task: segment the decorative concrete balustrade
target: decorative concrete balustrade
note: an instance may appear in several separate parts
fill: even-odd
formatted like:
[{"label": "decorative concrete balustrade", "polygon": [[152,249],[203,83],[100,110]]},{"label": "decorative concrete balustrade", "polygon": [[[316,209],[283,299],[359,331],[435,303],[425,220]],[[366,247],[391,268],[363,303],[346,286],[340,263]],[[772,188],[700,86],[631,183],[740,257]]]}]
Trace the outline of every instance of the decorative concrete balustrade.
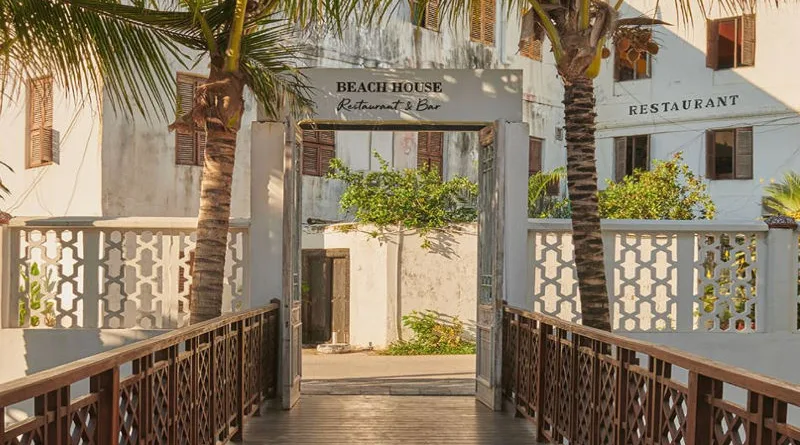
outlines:
[{"label": "decorative concrete balustrade", "polygon": [[[798,288],[798,237],[793,220],[776,220],[765,222],[661,221],[604,220],[602,226],[608,287],[613,303],[613,327],[619,331],[656,331],[771,332],[797,330]],[[576,272],[574,267],[570,220],[529,220],[529,238],[531,273],[528,277],[535,311],[572,321],[580,321],[580,306]]]},{"label": "decorative concrete balustrade", "polygon": [[[4,230],[2,247],[3,251],[2,306],[3,327],[28,327],[34,324],[45,325],[45,319],[49,317],[53,327],[110,328],[138,328],[157,329],[183,327],[188,321],[191,266],[195,244],[196,218],[31,218],[12,220]],[[228,242],[222,312],[238,311],[250,307],[248,287],[249,259],[247,252],[249,220],[232,220]],[[37,304],[30,299],[30,290],[38,280],[45,297]],[[21,278],[20,265],[26,270],[32,282]],[[34,263],[39,270],[38,278],[32,274]],[[52,308],[52,317],[45,313],[48,309],[47,300]],[[51,286],[45,284],[45,275],[50,277]],[[25,309],[20,317],[20,301]]]}]

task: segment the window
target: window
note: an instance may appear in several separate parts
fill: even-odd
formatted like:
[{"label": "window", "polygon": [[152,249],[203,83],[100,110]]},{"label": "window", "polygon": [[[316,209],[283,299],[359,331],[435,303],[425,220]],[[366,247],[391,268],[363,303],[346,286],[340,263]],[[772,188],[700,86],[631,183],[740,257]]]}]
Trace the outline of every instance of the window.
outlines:
[{"label": "window", "polygon": [[32,168],[51,164],[55,162],[58,140],[58,134],[53,129],[53,78],[48,76],[29,80],[27,86],[27,111],[26,124],[27,128],[26,159],[26,168]]},{"label": "window", "polygon": [[753,179],[753,133],[751,127],[719,130],[707,130],[706,135],[706,174],[709,179]]},{"label": "window", "polygon": [[416,25],[434,31],[439,31],[439,0],[428,0],[422,11],[423,5],[416,2],[411,2],[412,12],[412,20]]},{"label": "window", "polygon": [[755,62],[756,30],[755,15],[744,15],[737,17],[707,21],[707,44],[706,63],[707,67],[717,70],[746,66],[754,66]]},{"label": "window", "polygon": [[527,16],[531,18],[530,22],[533,22],[533,34],[531,37],[520,43],[519,51],[522,56],[535,60],[540,61],[542,60],[542,47],[544,30],[541,26],[535,23],[532,16],[527,15],[530,10],[529,8],[527,11],[523,11],[524,21]]},{"label": "window", "polygon": [[[544,140],[534,137],[529,137],[529,177],[542,171],[543,167],[543,144]],[[559,194],[560,190],[560,181],[557,180],[547,185],[546,194],[550,196],[555,196]]]},{"label": "window", "polygon": [[470,40],[488,45],[494,45],[495,27],[495,0],[476,0],[472,2],[472,8],[470,12]]},{"label": "window", "polygon": [[621,181],[625,176],[630,175],[636,170],[649,170],[650,160],[650,135],[637,135],[633,136],[619,137],[614,139],[614,153],[615,169],[614,174],[615,182]]},{"label": "window", "polygon": [[418,132],[417,164],[418,168],[426,167],[438,172],[440,177],[443,177],[443,132]]},{"label": "window", "polygon": [[651,78],[652,58],[651,53],[645,52],[643,58],[638,58],[632,62],[625,58],[621,57],[622,52],[616,49],[615,54],[614,77],[616,81],[623,81],[645,79]]},{"label": "window", "polygon": [[[203,166],[204,156],[206,144],[206,129],[193,123],[191,128],[176,129],[175,156],[175,163],[178,165],[186,165]],[[204,83],[207,79],[201,76],[187,73],[178,73],[176,78],[177,86],[176,111],[177,116],[181,116],[193,109],[194,97],[198,86]]]},{"label": "window", "polygon": [[323,176],[327,174],[330,167],[330,162],[335,156],[335,135],[334,131],[325,131],[303,130],[302,135],[303,150],[302,151],[302,174],[312,176]]}]

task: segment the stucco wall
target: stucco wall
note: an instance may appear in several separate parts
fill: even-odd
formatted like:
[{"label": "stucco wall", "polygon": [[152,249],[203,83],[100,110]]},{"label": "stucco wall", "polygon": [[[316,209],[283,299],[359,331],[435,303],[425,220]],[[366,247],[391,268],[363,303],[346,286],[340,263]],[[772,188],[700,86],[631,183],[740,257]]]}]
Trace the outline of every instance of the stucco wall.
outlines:
[{"label": "stucco wall", "polygon": [[0,114],[0,149],[2,153],[2,161],[10,165],[15,172],[11,172],[0,166],[0,177],[12,193],[2,201],[2,209],[16,216],[100,216],[102,210],[100,205],[101,169],[101,111],[97,103],[88,103],[88,96],[79,100],[68,98],[64,91],[54,86],[53,93],[53,129],[59,133],[59,160],[57,164],[26,169],[26,88],[24,84],[15,97],[3,98],[3,108]]},{"label": "stucco wall", "polygon": [[[198,216],[202,166],[175,165],[175,133],[167,131],[170,123],[154,114],[147,120],[139,116],[129,119],[115,113],[109,106],[103,116],[103,160],[102,207],[104,216],[158,216],[181,217]],[[251,125],[256,117],[255,101],[247,89],[245,95],[245,109],[241,127],[238,134],[235,166],[233,178],[231,217],[249,217],[250,150]],[[200,63],[192,70],[185,69],[175,62],[171,64],[175,72],[190,72],[202,75],[208,75],[207,63]]]},{"label": "stucco wall", "polygon": [[355,345],[383,347],[397,338],[410,339],[411,331],[402,327],[402,316],[414,311],[434,310],[445,316],[457,316],[464,323],[469,335],[474,335],[476,304],[477,237],[474,225],[465,227],[462,233],[446,233],[430,235],[431,248],[423,248],[423,238],[410,231],[403,234],[391,233],[375,238],[370,235],[371,229],[362,226],[358,231],[340,232],[334,226],[316,233],[304,233],[302,243],[304,249],[329,249],[342,248],[350,250],[350,342]]},{"label": "stucco wall", "polygon": [[[601,181],[613,175],[613,136],[651,134],[651,159],[666,159],[678,151],[683,151],[685,160],[695,173],[705,176],[705,130],[753,125],[754,133],[753,180],[711,180],[708,188],[717,206],[719,219],[754,219],[760,216],[760,200],[764,188],[772,179],[779,180],[785,170],[800,170],[800,115],[800,91],[796,87],[795,60],[788,58],[782,46],[771,44],[796,33],[796,24],[800,6],[789,3],[778,8],[765,7],[756,9],[756,66],[714,71],[706,66],[706,24],[698,17],[692,26],[655,26],[655,36],[661,46],[659,53],[653,58],[651,79],[620,82],[613,82],[613,57],[604,61],[601,76],[596,82],[598,110],[598,165]],[[730,98],[725,106],[683,109],[683,100],[705,99],[738,94],[735,106]],[[659,103],[678,101],[681,110],[653,113],[630,115],[630,107]],[[656,0],[635,0],[627,3],[626,17],[656,11]],[[679,23],[674,4],[660,2],[658,18],[674,24]],[[722,18],[733,14],[721,11],[717,3],[708,7],[710,18]]]}]

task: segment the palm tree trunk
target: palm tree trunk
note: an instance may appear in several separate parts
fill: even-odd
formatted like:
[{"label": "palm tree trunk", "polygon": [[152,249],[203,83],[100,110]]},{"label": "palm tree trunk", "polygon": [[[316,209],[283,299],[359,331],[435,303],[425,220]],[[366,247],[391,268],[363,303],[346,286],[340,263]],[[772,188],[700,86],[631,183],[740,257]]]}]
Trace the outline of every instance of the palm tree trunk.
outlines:
[{"label": "palm tree trunk", "polygon": [[235,159],[236,141],[236,132],[212,130],[209,127],[201,185],[201,193],[190,299],[190,324],[210,319],[221,315],[222,298],[230,214],[232,177]]},{"label": "palm tree trunk", "polygon": [[582,314],[582,324],[611,332],[610,319],[610,306],[607,292],[603,256],[603,249],[598,208],[598,194],[595,150],[595,101],[593,87],[593,80],[584,75],[565,84],[565,115],[567,150],[567,165],[568,187],[572,210],[573,240]]},{"label": "palm tree trunk", "polygon": [[204,111],[207,130],[207,143],[205,148],[194,262],[190,295],[190,324],[204,321],[221,315],[227,245],[231,207],[232,180],[234,167],[237,136],[243,114],[243,97],[244,81],[237,75],[225,73],[213,66],[208,83],[200,87],[208,90],[195,98],[196,106]]}]

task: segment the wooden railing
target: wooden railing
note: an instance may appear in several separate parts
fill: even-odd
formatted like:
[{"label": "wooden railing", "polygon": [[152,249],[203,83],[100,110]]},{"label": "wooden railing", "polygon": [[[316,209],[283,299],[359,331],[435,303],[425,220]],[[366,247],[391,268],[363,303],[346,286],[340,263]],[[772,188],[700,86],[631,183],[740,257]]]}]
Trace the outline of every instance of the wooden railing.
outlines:
[{"label": "wooden railing", "polygon": [[[536,423],[537,440],[576,445],[800,445],[800,429],[790,424],[786,414],[800,407],[800,386],[753,373],[670,348],[639,341],[586,327],[541,314],[505,307],[503,328],[503,393],[513,404],[517,413]],[[744,403],[733,403],[737,390]]]},{"label": "wooden railing", "polygon": [[[181,444],[202,445],[241,439],[245,416],[258,415],[263,401],[276,395],[279,334],[278,303],[266,307],[221,317],[184,328],[0,385],[0,416],[13,404],[34,400],[34,415],[10,426],[0,422],[0,445],[74,445]],[[88,380],[88,394],[72,397],[71,392]]]}]

